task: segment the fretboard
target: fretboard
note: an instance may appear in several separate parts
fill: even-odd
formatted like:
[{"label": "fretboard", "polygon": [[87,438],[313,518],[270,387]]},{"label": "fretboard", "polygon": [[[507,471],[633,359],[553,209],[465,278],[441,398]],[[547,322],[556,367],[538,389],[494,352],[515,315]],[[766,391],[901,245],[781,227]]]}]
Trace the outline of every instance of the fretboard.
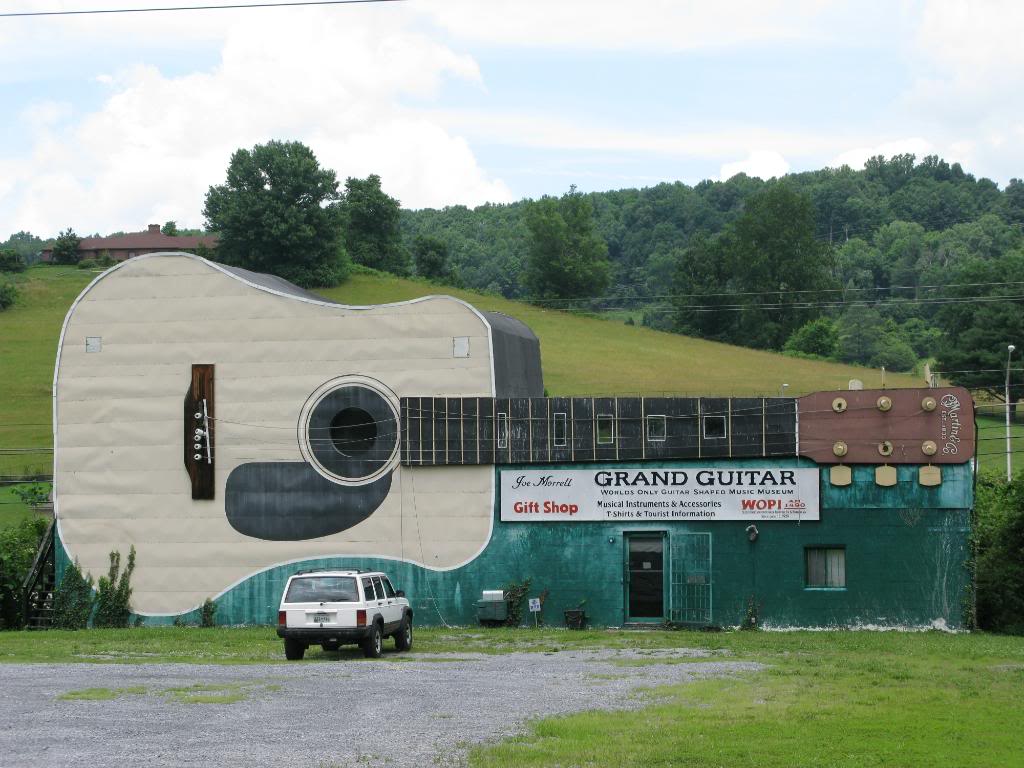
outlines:
[{"label": "fretboard", "polygon": [[409,397],[401,399],[401,462],[406,466],[554,463],[794,456],[797,451],[797,411],[795,398],[577,397],[569,398]]}]

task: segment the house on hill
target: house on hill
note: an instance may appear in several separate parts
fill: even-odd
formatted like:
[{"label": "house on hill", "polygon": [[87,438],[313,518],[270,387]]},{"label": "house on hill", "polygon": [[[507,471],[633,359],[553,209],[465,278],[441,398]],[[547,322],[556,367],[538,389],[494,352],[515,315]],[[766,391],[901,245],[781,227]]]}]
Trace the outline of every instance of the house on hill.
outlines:
[{"label": "house on hill", "polygon": [[[159,224],[150,224],[145,231],[107,237],[86,237],[81,239],[78,252],[80,259],[91,258],[99,258],[104,252],[116,261],[122,261],[143,254],[167,251],[179,251],[192,252],[203,249],[212,250],[217,247],[218,235],[198,236],[175,236],[164,234]],[[52,261],[52,247],[44,249],[41,253],[41,261],[46,262]]]}]

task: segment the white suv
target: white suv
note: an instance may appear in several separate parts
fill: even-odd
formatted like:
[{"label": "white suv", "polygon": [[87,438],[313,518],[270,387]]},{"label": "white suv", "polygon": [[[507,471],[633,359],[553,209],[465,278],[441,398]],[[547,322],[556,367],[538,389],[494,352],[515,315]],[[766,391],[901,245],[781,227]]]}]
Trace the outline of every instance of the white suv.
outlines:
[{"label": "white suv", "polygon": [[320,644],[325,651],[335,651],[341,644],[358,643],[367,657],[380,657],[385,636],[394,636],[396,650],[403,651],[411,649],[413,612],[403,591],[394,589],[386,574],[380,572],[355,570],[298,571],[288,579],[279,608],[277,635],[284,639],[285,656],[289,660],[301,660],[310,644]]}]

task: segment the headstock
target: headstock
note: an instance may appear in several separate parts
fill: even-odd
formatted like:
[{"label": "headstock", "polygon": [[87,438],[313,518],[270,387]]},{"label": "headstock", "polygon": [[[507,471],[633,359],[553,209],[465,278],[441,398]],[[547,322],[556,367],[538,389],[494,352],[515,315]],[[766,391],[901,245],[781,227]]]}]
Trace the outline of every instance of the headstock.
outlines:
[{"label": "headstock", "polygon": [[964,388],[922,388],[916,389],[856,390],[837,392],[820,392],[798,398],[799,438],[799,453],[821,464],[963,464],[973,457],[975,449],[975,429],[971,394]]}]

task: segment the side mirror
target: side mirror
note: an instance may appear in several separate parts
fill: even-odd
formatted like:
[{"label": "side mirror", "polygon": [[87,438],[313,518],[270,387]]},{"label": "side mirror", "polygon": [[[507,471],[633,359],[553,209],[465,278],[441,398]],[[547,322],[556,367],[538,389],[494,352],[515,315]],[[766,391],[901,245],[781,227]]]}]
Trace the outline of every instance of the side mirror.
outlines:
[{"label": "side mirror", "polygon": [[404,591],[402,590],[396,590],[395,595],[399,598],[403,598],[406,596]]}]

